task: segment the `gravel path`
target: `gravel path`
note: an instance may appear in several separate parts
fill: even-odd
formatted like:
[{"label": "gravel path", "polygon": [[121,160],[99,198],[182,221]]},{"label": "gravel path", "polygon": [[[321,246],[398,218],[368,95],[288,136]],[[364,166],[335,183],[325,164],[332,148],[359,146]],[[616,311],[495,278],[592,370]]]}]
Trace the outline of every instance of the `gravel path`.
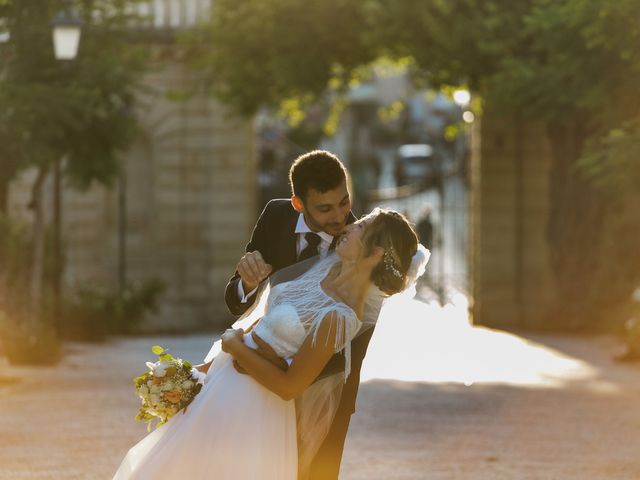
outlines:
[{"label": "gravel path", "polygon": [[[640,365],[617,365],[610,360],[614,340],[605,337],[521,336],[466,326],[453,316],[446,324],[442,313],[417,304],[424,322],[394,328],[393,310],[379,322],[364,368],[357,413],[353,418],[344,456],[341,480],[399,479],[630,480],[640,480]],[[166,338],[116,339],[100,345],[74,343],[67,345],[65,358],[58,367],[41,369],[11,367],[0,357],[0,479],[110,479],[126,451],[146,433],[145,426],[132,421],[138,405],[133,395],[131,379],[152,356],[148,348],[155,343],[170,347],[173,354],[196,361],[207,352],[211,339],[204,335]],[[401,350],[390,349],[399,343]]]}]

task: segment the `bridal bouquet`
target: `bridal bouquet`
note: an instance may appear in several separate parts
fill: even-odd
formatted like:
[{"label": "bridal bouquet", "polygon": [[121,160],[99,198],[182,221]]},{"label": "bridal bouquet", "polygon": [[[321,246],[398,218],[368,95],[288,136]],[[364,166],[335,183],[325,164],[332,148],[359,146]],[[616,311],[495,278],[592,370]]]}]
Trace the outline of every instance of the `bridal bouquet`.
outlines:
[{"label": "bridal bouquet", "polygon": [[165,423],[182,409],[185,413],[187,407],[201,390],[205,375],[196,369],[186,360],[175,358],[158,345],[152,347],[152,353],[158,355],[158,362],[145,362],[149,370],[134,379],[136,394],[140,397],[142,404],[135,418],[139,421],[146,421],[150,432],[153,420],[159,420],[155,428]]}]

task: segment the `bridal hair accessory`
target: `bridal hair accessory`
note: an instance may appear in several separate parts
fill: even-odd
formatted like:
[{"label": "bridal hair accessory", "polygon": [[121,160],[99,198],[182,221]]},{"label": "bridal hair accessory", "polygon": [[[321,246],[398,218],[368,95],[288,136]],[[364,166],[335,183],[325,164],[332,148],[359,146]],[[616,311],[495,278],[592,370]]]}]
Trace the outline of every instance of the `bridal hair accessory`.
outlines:
[{"label": "bridal hair accessory", "polygon": [[[413,257],[406,275],[408,282],[408,286],[415,282],[418,278],[424,274],[431,252],[421,244],[418,244],[417,250]],[[393,257],[396,254],[392,246],[389,250],[385,250],[383,261],[386,269],[398,278],[402,278],[402,274],[397,267]]]},{"label": "bridal hair accessory", "polygon": [[393,257],[395,253],[393,247],[389,247],[389,249],[385,251],[383,258],[384,266],[385,264],[385,269],[391,271],[392,274],[398,278],[402,278],[402,274],[396,266],[395,262]]}]

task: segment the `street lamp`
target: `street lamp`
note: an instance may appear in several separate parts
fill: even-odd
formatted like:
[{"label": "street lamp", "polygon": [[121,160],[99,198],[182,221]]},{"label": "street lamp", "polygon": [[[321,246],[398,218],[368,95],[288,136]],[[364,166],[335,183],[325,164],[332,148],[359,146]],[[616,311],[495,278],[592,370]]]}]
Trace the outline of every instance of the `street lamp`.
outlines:
[{"label": "street lamp", "polygon": [[6,24],[6,22],[4,19],[0,19],[0,44],[9,42],[11,36]]},{"label": "street lamp", "polygon": [[[61,301],[62,291],[61,284],[62,262],[62,241],[61,237],[62,217],[62,189],[61,180],[62,158],[57,158],[53,165],[53,244],[55,263],[55,269],[53,281],[53,314],[56,333],[61,336]],[[71,7],[68,1],[66,5],[51,21],[55,59],[63,61],[73,61],[77,56],[81,35],[82,23],[77,13]]]},{"label": "street lamp", "polygon": [[82,27],[82,23],[77,13],[71,10],[71,8],[66,8],[58,13],[53,19],[51,23],[54,48],[55,58],[59,60],[72,60],[76,58],[78,51],[80,40]]}]

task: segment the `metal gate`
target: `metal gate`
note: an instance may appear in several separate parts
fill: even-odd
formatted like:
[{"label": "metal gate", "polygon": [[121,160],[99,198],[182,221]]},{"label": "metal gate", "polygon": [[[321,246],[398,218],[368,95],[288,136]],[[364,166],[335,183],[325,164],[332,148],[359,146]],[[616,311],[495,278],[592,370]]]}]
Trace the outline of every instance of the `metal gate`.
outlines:
[{"label": "metal gate", "polygon": [[468,298],[470,292],[468,242],[469,236],[469,214],[468,189],[463,168],[453,168],[446,172],[441,167],[433,181],[420,185],[408,185],[397,187],[393,175],[395,158],[392,150],[387,150],[381,157],[381,172],[378,189],[369,191],[366,212],[377,206],[393,209],[403,213],[415,224],[421,240],[431,251],[432,255],[426,272],[419,283],[419,295],[426,300],[437,300],[443,305],[452,301],[455,295],[461,294]]}]

